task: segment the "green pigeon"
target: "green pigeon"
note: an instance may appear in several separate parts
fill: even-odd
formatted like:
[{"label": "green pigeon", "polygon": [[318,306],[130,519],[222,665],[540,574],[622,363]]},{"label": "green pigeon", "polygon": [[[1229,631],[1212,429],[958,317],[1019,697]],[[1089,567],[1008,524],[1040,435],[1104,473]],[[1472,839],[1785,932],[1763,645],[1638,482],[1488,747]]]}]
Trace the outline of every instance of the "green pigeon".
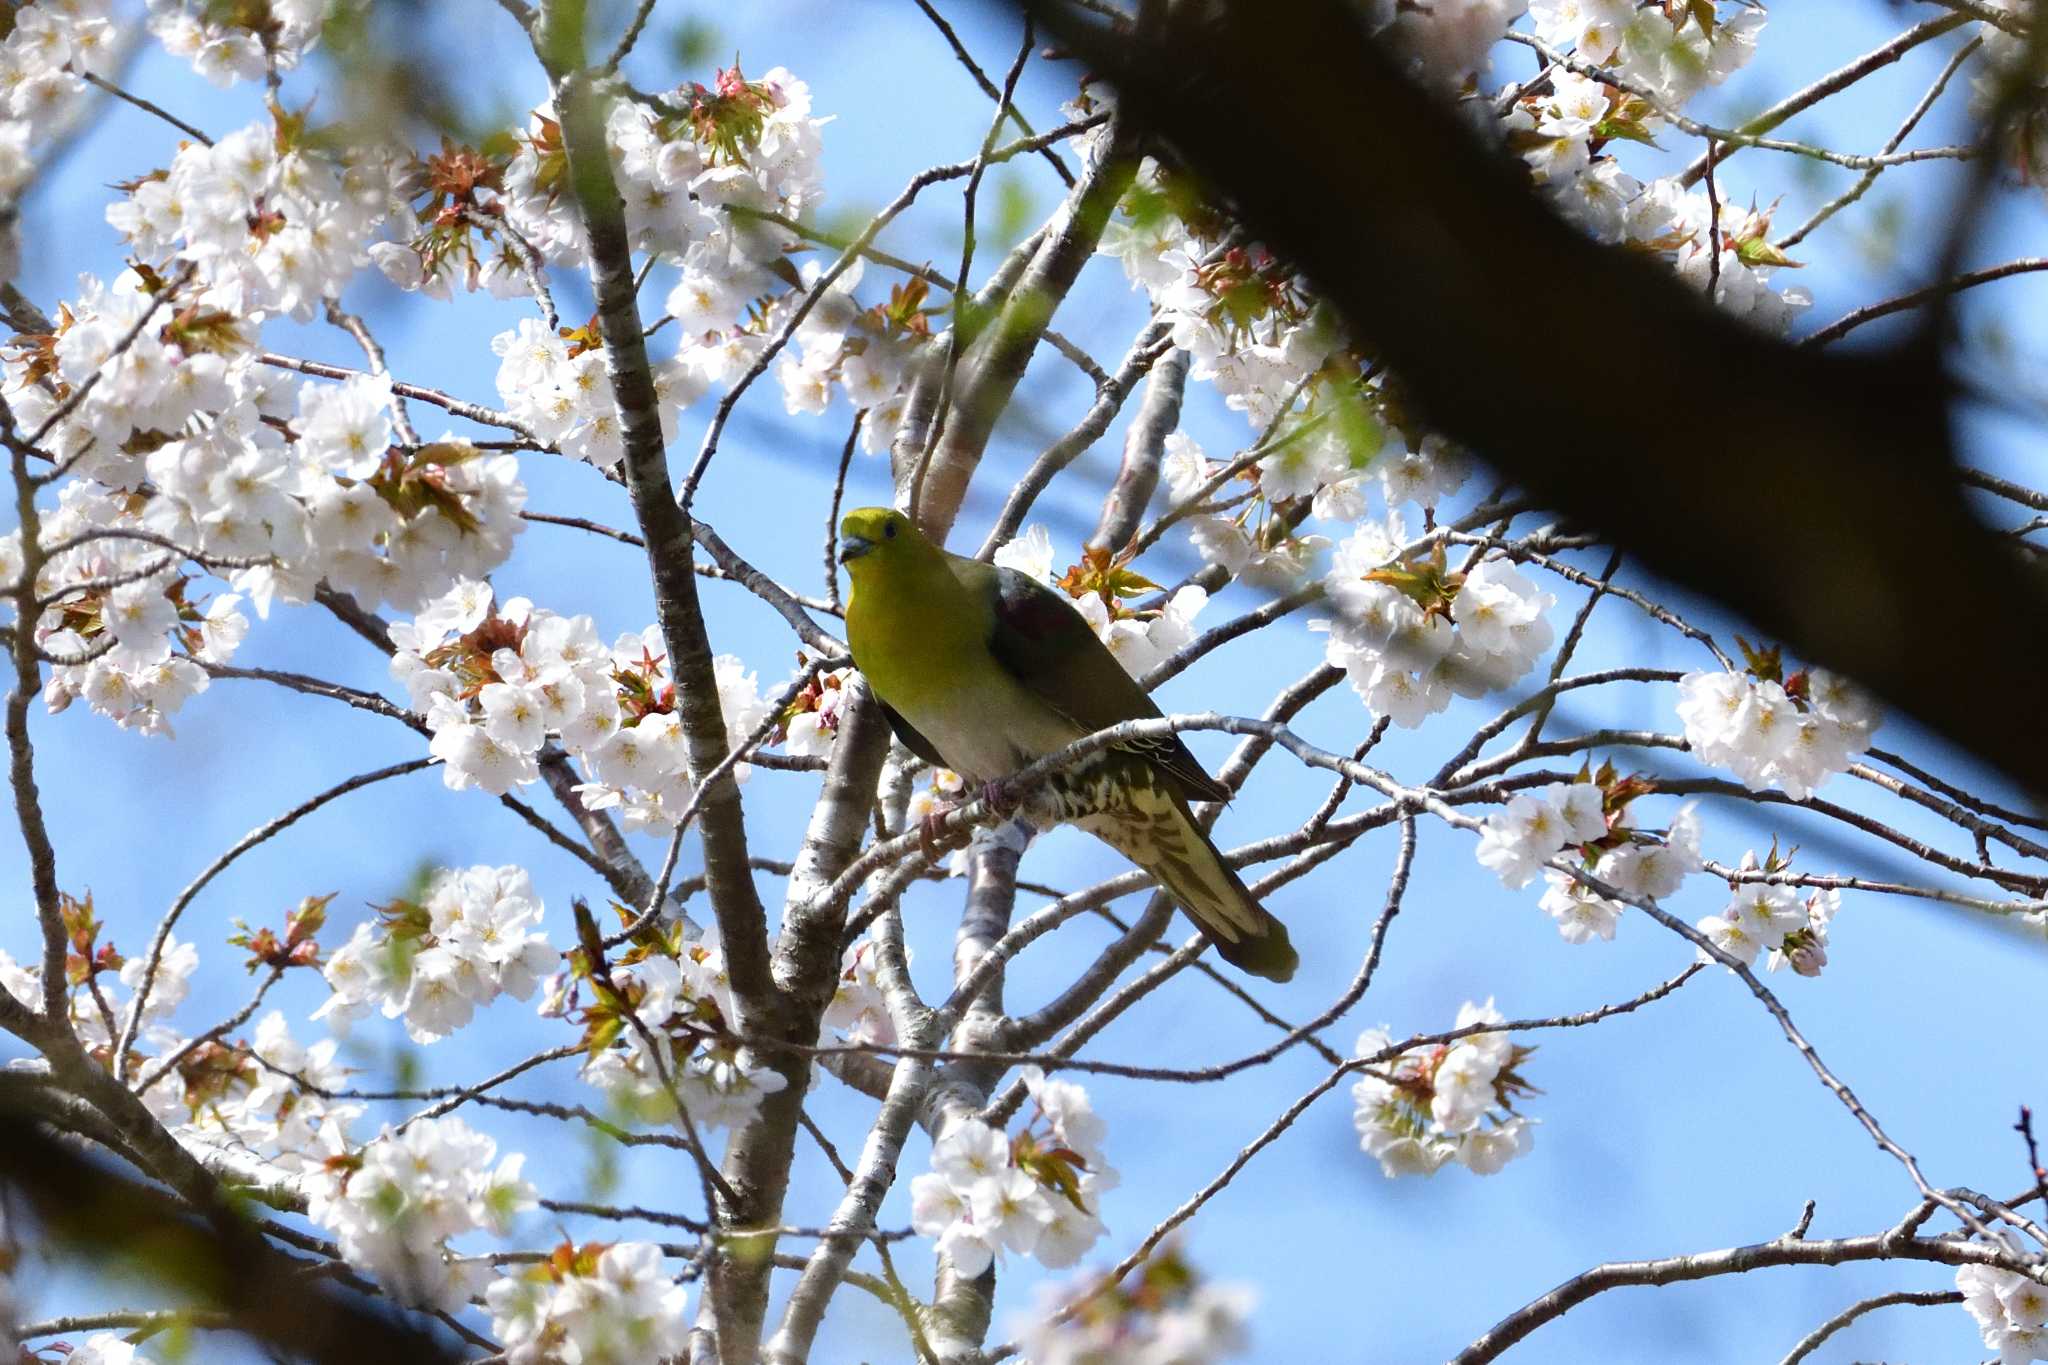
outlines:
[{"label": "green pigeon", "polygon": [[[901,741],[914,753],[979,785],[995,787],[1024,766],[1091,733],[1125,721],[1161,717],[1161,712],[1066,597],[1023,573],[946,553],[893,508],[871,507],[851,511],[841,522],[840,558],[852,583],[846,606],[847,639],[856,663]],[[1191,917],[1229,963],[1275,982],[1291,979],[1299,960],[1284,926],[1256,901],[1192,815],[1190,801],[1225,802],[1231,793],[1208,774],[1176,735],[1117,745],[1057,773],[1025,802],[1024,815],[1040,827],[1070,821],[1106,842],[1147,872]]]}]

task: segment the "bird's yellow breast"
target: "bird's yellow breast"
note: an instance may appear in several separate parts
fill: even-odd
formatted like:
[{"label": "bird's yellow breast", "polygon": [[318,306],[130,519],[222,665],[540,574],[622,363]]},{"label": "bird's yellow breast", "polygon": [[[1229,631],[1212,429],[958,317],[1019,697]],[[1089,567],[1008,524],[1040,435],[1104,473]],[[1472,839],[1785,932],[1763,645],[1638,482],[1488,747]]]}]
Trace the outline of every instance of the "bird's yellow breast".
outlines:
[{"label": "bird's yellow breast", "polygon": [[846,615],[848,642],[857,665],[877,695],[906,716],[923,709],[945,693],[974,684],[990,663],[986,646],[991,624],[987,606],[972,599],[940,561],[931,566],[937,572],[919,572],[920,565],[856,561],[850,567],[851,590]]},{"label": "bird's yellow breast", "polygon": [[850,564],[853,589],[847,603],[847,637],[855,661],[873,691],[937,749],[949,766],[974,781],[995,780],[1075,739],[1083,732],[1047,706],[1000,666],[988,647],[994,621],[992,605],[963,586],[941,558],[933,557],[929,574],[918,565],[871,555]]}]

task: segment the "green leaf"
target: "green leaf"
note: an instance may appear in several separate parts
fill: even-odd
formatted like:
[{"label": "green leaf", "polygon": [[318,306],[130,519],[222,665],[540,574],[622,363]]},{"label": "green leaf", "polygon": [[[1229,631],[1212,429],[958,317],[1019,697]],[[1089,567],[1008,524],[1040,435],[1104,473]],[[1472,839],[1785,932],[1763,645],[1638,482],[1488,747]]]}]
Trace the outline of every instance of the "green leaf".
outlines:
[{"label": "green leaf", "polygon": [[1599,121],[1592,130],[1592,138],[1597,139],[1616,139],[1634,142],[1662,149],[1654,137],[1640,122],[1626,118],[1609,117]]},{"label": "green leaf", "polygon": [[1763,236],[1739,240],[1735,243],[1736,253],[1742,262],[1751,266],[1766,266],[1784,268],[1803,268],[1805,263],[1794,261]]},{"label": "green leaf", "polygon": [[1736,639],[1748,672],[1759,680],[1782,683],[1784,677],[1781,647],[1753,645],[1739,634]]}]

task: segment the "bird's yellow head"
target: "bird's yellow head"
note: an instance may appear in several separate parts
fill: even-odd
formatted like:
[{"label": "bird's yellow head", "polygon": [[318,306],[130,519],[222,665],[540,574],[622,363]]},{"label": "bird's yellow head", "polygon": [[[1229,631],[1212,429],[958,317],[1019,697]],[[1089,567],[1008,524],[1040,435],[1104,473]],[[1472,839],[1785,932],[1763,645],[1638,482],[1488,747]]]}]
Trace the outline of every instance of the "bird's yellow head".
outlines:
[{"label": "bird's yellow head", "polygon": [[919,567],[939,553],[904,513],[885,507],[865,507],[848,512],[840,524],[839,559],[855,583],[881,575],[900,573]]}]

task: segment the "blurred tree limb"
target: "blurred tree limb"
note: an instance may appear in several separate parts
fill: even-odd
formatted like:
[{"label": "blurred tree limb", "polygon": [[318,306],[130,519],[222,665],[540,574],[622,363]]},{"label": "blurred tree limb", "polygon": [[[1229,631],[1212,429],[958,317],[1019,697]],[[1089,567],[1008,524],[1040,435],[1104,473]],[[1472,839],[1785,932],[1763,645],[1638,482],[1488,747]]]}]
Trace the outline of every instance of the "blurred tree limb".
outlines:
[{"label": "blurred tree limb", "polygon": [[319,1362],[377,1361],[382,1365],[442,1365],[462,1357],[373,1300],[317,1283],[324,1264],[303,1261],[270,1245],[254,1225],[223,1203],[198,1213],[167,1192],[128,1177],[94,1159],[26,1115],[41,1108],[32,1086],[12,1083],[0,1090],[0,1180],[25,1201],[48,1240],[86,1254],[101,1265],[124,1262],[148,1273],[154,1284],[180,1286],[204,1308],[225,1310],[233,1327],[295,1358]]},{"label": "blurred tree limb", "polygon": [[1026,9],[1120,92],[1119,106],[1233,205],[1247,229],[1293,260],[1394,371],[1432,424],[1556,507],[1594,527],[1647,568],[1740,614],[1799,653],[1854,677],[1906,714],[2034,791],[2048,784],[2048,728],[2013,721],[2048,676],[2048,584],[1968,507],[1954,449],[1950,384],[1930,325],[1894,347],[1834,354],[1769,338],[1721,314],[1654,262],[1594,243],[1543,204],[1519,166],[1475,137],[1446,100],[1413,84],[1346,6],[1319,0],[1178,4],[1164,30],[1119,24],[1072,0],[1024,0]]}]

